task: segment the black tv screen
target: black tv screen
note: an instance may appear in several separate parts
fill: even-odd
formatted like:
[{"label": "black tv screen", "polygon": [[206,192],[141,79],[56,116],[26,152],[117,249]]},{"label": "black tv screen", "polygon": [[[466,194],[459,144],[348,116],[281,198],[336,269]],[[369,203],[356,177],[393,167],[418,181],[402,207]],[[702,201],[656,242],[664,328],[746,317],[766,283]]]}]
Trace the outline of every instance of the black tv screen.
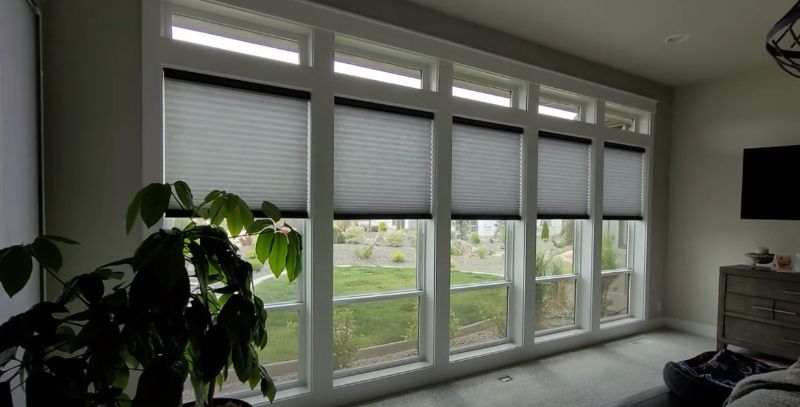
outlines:
[{"label": "black tv screen", "polygon": [[742,195],[741,200],[741,219],[750,219],[800,220],[800,145],[745,149],[743,155]]}]

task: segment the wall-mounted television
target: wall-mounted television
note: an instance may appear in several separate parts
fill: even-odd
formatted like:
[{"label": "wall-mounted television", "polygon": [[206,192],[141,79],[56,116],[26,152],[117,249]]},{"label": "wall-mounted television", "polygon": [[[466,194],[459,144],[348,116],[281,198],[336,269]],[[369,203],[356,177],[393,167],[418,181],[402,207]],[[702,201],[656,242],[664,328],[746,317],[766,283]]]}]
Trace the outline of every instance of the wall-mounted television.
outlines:
[{"label": "wall-mounted television", "polygon": [[744,149],[743,156],[743,165],[741,207],[741,219],[752,219],[800,220],[800,144],[791,146],[784,146]]}]

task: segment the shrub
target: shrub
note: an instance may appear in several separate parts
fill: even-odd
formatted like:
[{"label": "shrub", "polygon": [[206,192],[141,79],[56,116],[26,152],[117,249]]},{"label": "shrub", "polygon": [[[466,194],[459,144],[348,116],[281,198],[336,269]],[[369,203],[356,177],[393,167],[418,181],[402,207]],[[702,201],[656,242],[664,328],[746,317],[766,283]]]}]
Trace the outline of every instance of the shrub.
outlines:
[{"label": "shrub", "polygon": [[495,236],[496,240],[502,244],[503,245],[505,244],[506,234],[506,222],[504,221],[498,221],[496,224],[496,229]]},{"label": "shrub", "polygon": [[405,261],[405,256],[403,252],[401,251],[396,251],[390,255],[390,260],[393,262],[397,263],[401,263]]},{"label": "shrub", "polygon": [[340,244],[345,243],[345,237],[342,229],[339,225],[335,224],[333,224],[333,240],[334,244]]},{"label": "shrub", "polygon": [[403,246],[406,238],[406,233],[402,230],[394,230],[396,231],[387,232],[384,237],[387,245],[391,247],[399,247]]},{"label": "shrub", "polygon": [[388,230],[388,226],[386,222],[384,221],[379,221],[378,224],[378,231],[381,232],[385,232]]},{"label": "shrub", "polygon": [[477,256],[481,259],[485,259],[488,257],[489,253],[489,251],[487,247],[485,246],[481,246],[477,248],[476,252]]},{"label": "shrub", "polygon": [[470,237],[470,242],[473,244],[479,244],[481,241],[477,233],[472,233]]},{"label": "shrub", "polygon": [[333,363],[336,370],[350,367],[358,351],[358,345],[355,340],[357,328],[354,319],[353,310],[349,308],[335,310],[333,320],[334,329],[333,336],[333,349],[332,351]]},{"label": "shrub", "polygon": [[450,253],[451,255],[456,256],[461,256],[463,253],[461,246],[457,243],[453,244],[451,244]]},{"label": "shrub", "polygon": [[507,314],[504,305],[496,304],[489,305],[487,304],[482,304],[479,311],[480,317],[484,320],[488,321],[494,330],[496,335],[500,338],[505,338],[507,335]]},{"label": "shrub", "polygon": [[459,319],[452,310],[450,313],[449,328],[449,333],[450,343],[452,344],[455,342],[456,336],[460,327],[460,323]]},{"label": "shrub", "polygon": [[359,226],[351,226],[346,229],[343,233],[344,243],[353,244],[360,244],[364,243],[365,239],[365,233],[363,229]]},{"label": "shrub", "polygon": [[374,246],[370,245],[354,250],[354,254],[357,259],[365,260],[371,258],[374,250]]},{"label": "shrub", "polygon": [[544,221],[542,225],[542,227],[541,236],[542,240],[549,240],[549,234],[550,236],[549,229],[549,222],[545,221]]}]

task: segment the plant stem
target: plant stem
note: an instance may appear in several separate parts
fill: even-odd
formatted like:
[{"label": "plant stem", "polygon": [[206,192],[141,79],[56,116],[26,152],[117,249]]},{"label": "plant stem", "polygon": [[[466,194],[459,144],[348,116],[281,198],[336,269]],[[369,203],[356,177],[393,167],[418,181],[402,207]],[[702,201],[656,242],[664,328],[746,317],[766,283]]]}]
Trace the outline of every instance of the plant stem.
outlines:
[{"label": "plant stem", "polygon": [[213,406],[213,401],[215,390],[215,380],[212,380],[212,381],[209,386],[209,388],[207,400],[207,406]]}]

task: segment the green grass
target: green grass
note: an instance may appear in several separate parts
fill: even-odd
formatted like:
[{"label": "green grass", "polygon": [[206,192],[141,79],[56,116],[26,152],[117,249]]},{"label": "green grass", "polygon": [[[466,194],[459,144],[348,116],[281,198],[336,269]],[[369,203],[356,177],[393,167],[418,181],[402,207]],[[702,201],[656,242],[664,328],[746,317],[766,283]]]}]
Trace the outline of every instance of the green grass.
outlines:
[{"label": "green grass", "polygon": [[[365,347],[399,341],[416,319],[416,299],[412,298],[377,301],[347,305],[353,311],[359,347]],[[414,288],[416,284],[416,272],[414,268],[374,267],[352,266],[354,267],[335,267],[334,272],[334,292],[336,296],[395,291]],[[270,338],[267,348],[261,352],[262,361],[268,363],[293,359],[297,357],[296,334],[289,325],[289,321],[296,321],[296,312],[271,312],[268,319],[268,330]],[[481,320],[481,309],[485,307],[502,307],[506,302],[506,288],[462,292],[451,297],[451,310],[459,320],[459,325],[464,326]],[[270,278],[258,283],[255,288],[256,294],[267,303],[292,301],[297,299],[297,284],[287,282],[285,275],[278,279]],[[464,272],[452,269],[450,276],[452,285],[481,283],[503,279],[499,276]]]}]

